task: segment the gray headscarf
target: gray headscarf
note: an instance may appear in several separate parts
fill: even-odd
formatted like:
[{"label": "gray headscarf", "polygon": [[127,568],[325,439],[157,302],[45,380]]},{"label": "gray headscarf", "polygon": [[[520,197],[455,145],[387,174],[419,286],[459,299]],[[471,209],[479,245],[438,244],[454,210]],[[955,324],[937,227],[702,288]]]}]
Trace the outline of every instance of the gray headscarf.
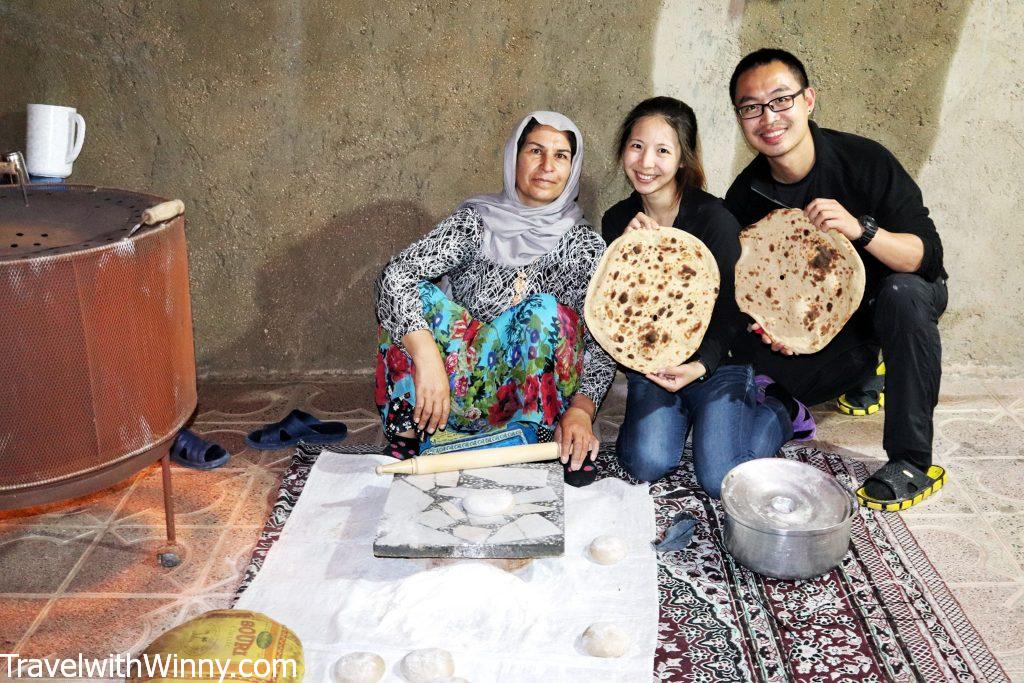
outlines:
[{"label": "gray headscarf", "polygon": [[[484,256],[495,262],[512,266],[526,265],[554,249],[563,235],[573,226],[584,221],[583,212],[576,202],[583,159],[583,142],[581,132],[572,121],[559,113],[548,111],[535,111],[524,117],[507,141],[504,149],[502,194],[478,195],[467,200],[459,207],[472,206],[482,215],[484,228],[481,250]],[[532,119],[561,131],[571,132],[576,138],[576,152],[572,157],[570,174],[565,187],[559,197],[550,203],[539,207],[531,207],[521,203],[516,190],[516,168],[519,136]]]}]

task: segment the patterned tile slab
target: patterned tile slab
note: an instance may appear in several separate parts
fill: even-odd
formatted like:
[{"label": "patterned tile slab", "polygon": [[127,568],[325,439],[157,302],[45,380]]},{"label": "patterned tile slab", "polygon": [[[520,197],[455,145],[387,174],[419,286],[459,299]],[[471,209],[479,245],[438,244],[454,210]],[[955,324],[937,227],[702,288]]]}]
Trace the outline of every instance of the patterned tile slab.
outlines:
[{"label": "patterned tile slab", "polygon": [[[4,596],[2,600],[2,619],[0,619],[0,653],[9,653],[14,652],[16,647],[38,615],[42,612],[49,602],[49,598],[16,598]],[[0,664],[0,680],[3,680],[6,664]]]},{"label": "patterned tile slab", "polygon": [[992,411],[1001,410],[1002,406],[986,380],[967,376],[947,375],[942,378],[940,387],[939,402],[935,412],[942,413],[977,410]]},{"label": "patterned tile slab", "polygon": [[228,383],[200,382],[199,387],[199,404],[197,408],[195,422],[236,422],[259,423],[273,422],[282,418],[293,408],[303,406],[308,399],[320,391],[314,384],[301,382],[283,383]]},{"label": "patterned tile slab", "polygon": [[1024,377],[1012,377],[1014,378],[992,379],[986,379],[985,384],[987,388],[998,400],[1002,405],[1017,412],[1024,412]]},{"label": "patterned tile slab", "polygon": [[983,516],[976,514],[923,517],[905,514],[904,520],[943,578],[950,582],[996,582],[1013,581],[1022,577],[1021,568],[994,532],[989,529]]},{"label": "patterned tile slab", "polygon": [[[966,515],[977,514],[973,501],[972,493],[962,485],[958,478],[959,473],[954,465],[951,469],[947,469],[947,482],[939,492],[929,497],[908,510],[901,513],[906,519],[915,518],[936,518],[942,520],[951,515]],[[930,520],[934,523],[945,523],[941,521]]]},{"label": "patterned tile slab", "polygon": [[1008,515],[989,515],[986,520],[1004,545],[1014,557],[1018,565],[1022,570],[1020,578],[1024,581],[1024,513]]},{"label": "patterned tile slab", "polygon": [[1012,670],[1024,670],[1024,629],[1020,628],[1024,620],[1024,583],[1016,582],[985,585],[951,584],[954,593],[968,617],[976,627],[1003,667]]},{"label": "patterned tile slab", "polygon": [[[1019,436],[1024,445],[1024,432],[1009,415],[1002,411],[960,411],[955,413],[936,413],[933,452],[935,462],[945,465],[952,459],[968,457],[999,455],[1015,456],[1022,448],[1012,440]],[[884,419],[884,410],[871,416],[857,417],[843,415],[837,412],[820,412],[816,408],[815,417],[819,427],[816,442],[819,447],[865,462],[874,461],[882,465],[887,459],[882,443]]]},{"label": "patterned tile slab", "polygon": [[244,486],[243,493],[239,504],[231,520],[231,525],[250,527],[262,527],[276,499],[281,480],[281,469],[255,468],[239,480],[239,486]]},{"label": "patterned tile slab", "polygon": [[176,568],[163,568],[157,561],[157,554],[166,547],[165,527],[124,526],[112,528],[104,534],[84,561],[66,589],[67,593],[149,594],[163,595],[184,593],[194,589],[213,559],[213,553],[224,530],[219,528],[178,527],[176,531],[177,551],[183,562]]},{"label": "patterned tile slab", "polygon": [[212,594],[225,595],[232,595],[240,582],[246,568],[252,552],[259,538],[262,527],[235,527],[226,528],[216,548],[211,551],[210,561],[203,575],[192,591],[200,595]]},{"label": "patterned tile slab", "polygon": [[177,622],[179,607],[177,600],[165,599],[106,597],[102,598],[62,597],[56,600],[40,624],[25,641],[19,651],[24,657],[75,657],[79,652],[88,657],[106,658],[112,652],[138,651]]},{"label": "patterned tile slab", "polygon": [[958,415],[954,417],[944,416],[936,420],[936,453],[940,452],[952,460],[1000,457],[1024,458],[1024,429],[1007,412],[999,413],[979,413]]},{"label": "patterned tile slab", "polygon": [[986,515],[996,515],[1024,513],[1024,459],[996,459],[973,458],[956,460],[953,472],[965,489],[970,492],[975,508]]},{"label": "patterned tile slab", "polygon": [[100,531],[59,527],[18,526],[0,530],[0,593],[23,593],[48,594],[57,590],[76,567]]},{"label": "patterned tile slab", "polygon": [[349,431],[345,443],[373,444],[384,445],[384,439],[383,430],[379,418],[367,419],[352,419],[347,417],[342,419],[348,427]]},{"label": "patterned tile slab", "polygon": [[815,407],[813,413],[818,426],[817,439],[811,443],[824,450],[837,453],[868,464],[870,471],[888,459],[882,447],[882,413],[877,413],[870,416],[854,417],[841,414],[826,405]]},{"label": "patterned tile slab", "polygon": [[308,397],[302,408],[322,419],[344,419],[343,415],[353,417],[352,411],[362,411],[366,413],[365,417],[376,418],[374,394],[374,380],[372,376],[367,376],[342,381],[318,383],[311,385],[317,391]]},{"label": "patterned tile slab", "polygon": [[[243,499],[251,471],[228,468],[205,471],[198,471],[175,466],[172,470],[173,503],[176,523],[182,525],[221,525],[230,523],[234,513]],[[154,467],[147,471],[147,475],[141,479],[124,502],[116,517],[117,524],[164,525],[164,505],[162,475],[159,468]]]},{"label": "patterned tile slab", "polygon": [[210,610],[225,609],[230,609],[236,596],[232,593],[222,593],[212,592],[189,597],[184,601],[174,625],[180,624],[197,617]]}]

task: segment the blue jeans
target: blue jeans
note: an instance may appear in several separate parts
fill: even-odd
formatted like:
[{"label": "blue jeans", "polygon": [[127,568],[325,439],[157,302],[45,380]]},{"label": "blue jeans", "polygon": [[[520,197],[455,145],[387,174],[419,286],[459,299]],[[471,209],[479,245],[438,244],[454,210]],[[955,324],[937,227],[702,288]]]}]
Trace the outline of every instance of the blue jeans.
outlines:
[{"label": "blue jeans", "polygon": [[699,484],[713,498],[719,498],[722,479],[730,469],[751,459],[774,456],[782,445],[792,437],[792,423],[784,407],[771,396],[763,404],[757,402],[752,368],[748,365],[720,365],[704,382],[694,382],[677,392],[668,392],[637,372],[626,371],[628,386],[625,417],[617,439],[616,450],[620,465],[634,478],[644,481],[656,481],[673,470],[680,462],[688,433],[692,426],[694,469]]}]

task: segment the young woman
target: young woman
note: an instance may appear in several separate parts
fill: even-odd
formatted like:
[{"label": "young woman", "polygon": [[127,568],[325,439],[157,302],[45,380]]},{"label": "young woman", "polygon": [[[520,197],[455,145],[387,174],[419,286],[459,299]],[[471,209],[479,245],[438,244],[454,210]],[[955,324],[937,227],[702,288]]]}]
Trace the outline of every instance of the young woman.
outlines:
[{"label": "young woman", "polygon": [[[605,249],[603,241],[589,226],[576,202],[583,157],[582,137],[575,124],[561,114],[540,111],[529,114],[518,125],[504,147],[504,193],[471,197],[434,229],[391,260],[377,279],[377,310],[381,327],[376,380],[376,399],[392,455],[403,458],[418,453],[419,435],[445,428],[469,434],[499,429],[511,422],[531,423],[560,442],[568,482],[578,485],[591,482],[597,473],[585,457],[596,455],[598,444],[592,429],[593,417],[614,376],[615,364],[586,331],[582,311],[588,283]],[[451,291],[448,296],[428,281],[447,276]]]},{"label": "young woman", "polygon": [[720,290],[707,332],[697,352],[681,365],[646,375],[625,369],[628,387],[626,412],[616,445],[620,464],[636,479],[654,482],[675,468],[680,461],[688,432],[692,427],[694,467],[698,483],[713,497],[718,498],[723,477],[731,468],[752,458],[773,456],[784,442],[795,436],[805,436],[814,423],[794,425],[789,409],[798,405],[765,378],[755,382],[751,366],[728,364],[727,352],[734,336],[745,324],[734,300],[733,275],[739,253],[738,224],[719,199],[704,191],[705,179],[699,152],[696,120],[691,107],[671,97],[656,97],[640,102],[627,116],[620,129],[617,154],[624,173],[635,192],[605,212],[602,223],[603,236],[608,243],[629,230],[672,226],[699,238],[712,252],[721,274]]}]

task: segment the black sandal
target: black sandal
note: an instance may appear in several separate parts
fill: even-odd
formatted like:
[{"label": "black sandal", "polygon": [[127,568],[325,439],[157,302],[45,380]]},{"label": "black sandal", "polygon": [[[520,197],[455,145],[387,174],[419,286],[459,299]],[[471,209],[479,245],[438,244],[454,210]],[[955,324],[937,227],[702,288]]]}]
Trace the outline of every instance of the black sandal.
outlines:
[{"label": "black sandal", "polygon": [[856,492],[857,498],[860,504],[870,509],[892,512],[906,509],[920,502],[943,487],[946,480],[946,471],[938,465],[931,465],[925,473],[919,467],[905,460],[898,460],[889,462],[870,476]]}]

